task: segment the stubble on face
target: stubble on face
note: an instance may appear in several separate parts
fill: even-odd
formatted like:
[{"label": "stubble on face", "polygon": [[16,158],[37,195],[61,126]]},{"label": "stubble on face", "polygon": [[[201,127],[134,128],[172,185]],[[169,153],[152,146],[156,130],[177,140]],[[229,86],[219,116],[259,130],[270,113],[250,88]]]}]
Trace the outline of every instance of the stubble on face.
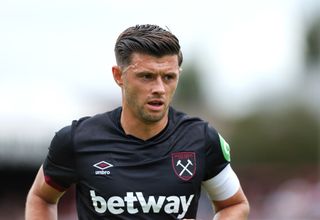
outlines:
[{"label": "stubble on face", "polygon": [[[127,111],[131,112],[131,115],[146,124],[156,123],[164,119],[167,115],[170,104],[177,85],[180,70],[178,64],[177,56],[166,56],[160,58],[142,54],[135,54],[132,59],[132,63],[122,71],[123,87],[122,89],[124,105]],[[159,88],[157,82],[159,76],[163,84],[163,89]],[[158,102],[163,108],[154,108],[149,106],[156,104],[153,102]]]},{"label": "stubble on face", "polygon": [[[145,109],[145,105],[148,100],[148,98],[145,102],[141,103],[140,102],[138,95],[138,93],[134,91],[135,90],[129,87],[131,86],[128,86],[128,83],[124,83],[125,101],[127,104],[133,111],[132,111],[135,115],[138,118],[142,121],[147,124],[150,124],[155,123],[160,121],[166,116],[168,111],[169,105],[166,101],[164,104],[164,110],[156,113],[150,113]],[[152,98],[160,98],[159,96],[155,97],[149,97]],[[170,104],[171,100],[168,100],[169,102]]]}]

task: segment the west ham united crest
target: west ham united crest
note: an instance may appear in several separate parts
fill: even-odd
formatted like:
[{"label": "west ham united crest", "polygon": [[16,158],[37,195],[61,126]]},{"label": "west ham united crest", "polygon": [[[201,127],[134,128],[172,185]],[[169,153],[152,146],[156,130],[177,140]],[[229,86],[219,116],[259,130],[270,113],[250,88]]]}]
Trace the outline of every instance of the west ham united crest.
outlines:
[{"label": "west ham united crest", "polygon": [[191,179],[195,174],[196,170],[196,161],[195,152],[175,152],[177,153],[172,153],[172,164],[175,174],[181,179],[185,181],[187,181]]}]

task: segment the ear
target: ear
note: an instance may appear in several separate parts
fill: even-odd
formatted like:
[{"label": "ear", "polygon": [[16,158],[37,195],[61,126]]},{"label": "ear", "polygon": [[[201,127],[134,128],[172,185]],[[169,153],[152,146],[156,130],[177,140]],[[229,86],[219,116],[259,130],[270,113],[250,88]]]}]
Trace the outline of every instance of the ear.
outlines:
[{"label": "ear", "polygon": [[121,87],[123,84],[122,74],[121,70],[119,66],[113,66],[112,69],[113,77],[116,83]]}]

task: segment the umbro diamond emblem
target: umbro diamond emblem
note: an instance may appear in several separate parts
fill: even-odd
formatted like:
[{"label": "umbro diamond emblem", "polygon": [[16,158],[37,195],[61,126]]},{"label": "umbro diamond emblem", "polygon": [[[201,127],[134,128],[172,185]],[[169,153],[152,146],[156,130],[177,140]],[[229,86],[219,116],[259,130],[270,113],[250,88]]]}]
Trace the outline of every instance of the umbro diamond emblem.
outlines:
[{"label": "umbro diamond emblem", "polygon": [[98,175],[109,175],[110,173],[110,171],[106,169],[112,168],[110,167],[113,167],[113,165],[105,161],[101,161],[93,165],[94,167],[98,169],[99,170],[95,170],[95,174]]}]

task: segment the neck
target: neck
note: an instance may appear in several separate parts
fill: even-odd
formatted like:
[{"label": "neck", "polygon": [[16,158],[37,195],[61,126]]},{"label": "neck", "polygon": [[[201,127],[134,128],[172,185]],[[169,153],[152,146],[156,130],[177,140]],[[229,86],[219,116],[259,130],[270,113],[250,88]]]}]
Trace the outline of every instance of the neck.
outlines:
[{"label": "neck", "polygon": [[145,122],[135,117],[131,117],[130,114],[125,111],[125,109],[122,109],[121,118],[120,120],[122,128],[127,135],[131,135],[138,138],[143,140],[147,140],[153,137],[162,131],[166,126],[168,122],[168,113],[160,120],[156,122]]}]

